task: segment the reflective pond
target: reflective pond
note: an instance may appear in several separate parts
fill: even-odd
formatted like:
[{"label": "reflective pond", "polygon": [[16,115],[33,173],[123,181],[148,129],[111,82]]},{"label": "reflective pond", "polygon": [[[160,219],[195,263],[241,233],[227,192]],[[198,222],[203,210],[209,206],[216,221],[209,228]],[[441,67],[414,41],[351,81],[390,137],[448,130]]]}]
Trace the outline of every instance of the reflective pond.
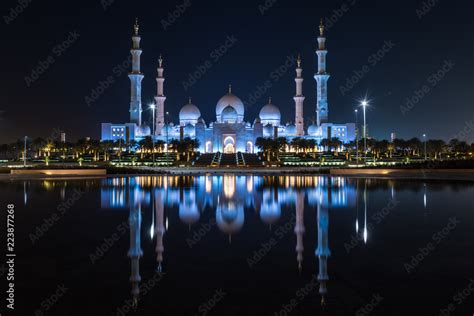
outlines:
[{"label": "reflective pond", "polygon": [[317,176],[229,176],[139,176],[84,179],[17,180],[0,182],[1,202],[15,204],[16,257],[15,278],[17,315],[474,315],[474,184],[470,182],[372,179]]}]

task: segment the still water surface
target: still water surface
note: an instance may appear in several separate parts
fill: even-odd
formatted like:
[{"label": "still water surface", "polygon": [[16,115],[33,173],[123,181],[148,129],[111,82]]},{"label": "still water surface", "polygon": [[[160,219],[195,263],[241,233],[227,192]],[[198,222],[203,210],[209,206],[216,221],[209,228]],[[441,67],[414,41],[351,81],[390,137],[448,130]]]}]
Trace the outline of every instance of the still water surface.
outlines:
[{"label": "still water surface", "polygon": [[74,180],[40,180],[0,182],[1,202],[15,204],[16,246],[16,315],[474,315],[474,185],[468,182],[418,181],[312,176],[225,176],[145,176]]}]

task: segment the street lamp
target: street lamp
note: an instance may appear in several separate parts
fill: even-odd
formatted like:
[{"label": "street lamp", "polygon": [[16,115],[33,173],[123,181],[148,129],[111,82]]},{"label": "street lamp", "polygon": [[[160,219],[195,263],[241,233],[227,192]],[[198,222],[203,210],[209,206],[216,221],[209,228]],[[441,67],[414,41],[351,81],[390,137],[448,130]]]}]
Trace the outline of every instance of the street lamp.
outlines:
[{"label": "street lamp", "polygon": [[152,151],[153,167],[155,164],[155,113],[156,105],[154,104],[150,104],[149,108],[152,110],[152,144],[153,146]]},{"label": "street lamp", "polygon": [[358,130],[358,110],[356,109],[354,110],[355,114],[356,122],[356,127],[355,131],[356,135],[356,161],[358,167],[359,159],[359,148],[358,137],[359,139]]},{"label": "street lamp", "polygon": [[424,144],[424,158],[426,162],[427,159],[427,145],[426,138],[426,134],[421,135],[423,136]]},{"label": "street lamp", "polygon": [[366,156],[367,152],[367,134],[366,115],[366,107],[369,105],[367,100],[364,99],[361,103],[361,105],[363,109],[363,124],[364,122],[363,128],[364,146],[364,153]]}]

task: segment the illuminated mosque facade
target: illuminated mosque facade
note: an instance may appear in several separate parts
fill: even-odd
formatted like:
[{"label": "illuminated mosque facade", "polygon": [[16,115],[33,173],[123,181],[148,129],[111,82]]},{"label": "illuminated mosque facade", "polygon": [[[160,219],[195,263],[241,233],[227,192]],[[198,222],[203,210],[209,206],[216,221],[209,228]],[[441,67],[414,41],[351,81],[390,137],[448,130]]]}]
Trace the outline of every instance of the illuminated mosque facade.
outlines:
[{"label": "illuminated mosque facade", "polygon": [[326,39],[324,26],[321,21],[317,52],[318,70],[314,76],[317,92],[316,121],[305,129],[305,123],[303,109],[304,96],[302,86],[303,80],[302,73],[301,60],[298,56],[295,81],[296,85],[296,92],[294,98],[295,114],[294,123],[283,124],[279,108],[273,104],[271,98],[261,109],[258,117],[251,122],[245,120],[245,106],[239,97],[234,94],[230,85],[226,94],[219,99],[216,105],[215,112],[216,116],[214,121],[207,124],[201,114],[200,109],[189,100],[188,104],[184,105],[179,112],[179,123],[173,123],[165,120],[165,113],[164,75],[163,60],[160,55],[157,73],[157,91],[153,108],[153,127],[151,128],[142,122],[142,101],[141,84],[144,76],[140,68],[140,58],[141,54],[139,28],[138,23],[135,23],[132,41],[133,45],[131,50],[132,60],[132,69],[129,75],[131,83],[130,122],[118,124],[110,123],[102,123],[101,140],[122,140],[126,141],[133,140],[138,141],[148,136],[152,136],[156,140],[162,140],[167,144],[172,139],[182,139],[188,137],[199,141],[199,151],[203,153],[221,152],[226,153],[256,153],[255,143],[257,138],[262,137],[269,138],[286,137],[289,141],[296,137],[315,140],[319,144],[324,138],[337,138],[345,144],[355,139],[355,123],[337,124],[329,123],[328,118],[329,110],[327,92],[327,84],[330,77],[326,70]]}]

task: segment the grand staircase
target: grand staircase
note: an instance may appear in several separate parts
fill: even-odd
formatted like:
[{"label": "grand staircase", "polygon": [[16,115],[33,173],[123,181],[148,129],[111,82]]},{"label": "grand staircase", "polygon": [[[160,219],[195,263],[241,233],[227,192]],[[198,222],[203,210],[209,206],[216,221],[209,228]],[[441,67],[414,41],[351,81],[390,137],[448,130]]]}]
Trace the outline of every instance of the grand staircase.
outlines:
[{"label": "grand staircase", "polygon": [[211,154],[205,153],[207,154],[201,154],[194,162],[194,166],[201,166],[199,167],[209,166],[213,164],[215,154]]},{"label": "grand staircase", "polygon": [[205,167],[209,166],[216,167],[246,167],[248,166],[253,167],[257,167],[262,166],[262,162],[258,156],[259,155],[253,154],[243,153],[239,152],[231,154],[225,154],[219,152],[215,153],[210,153],[202,154],[194,161],[193,165],[197,167]]},{"label": "grand staircase", "polygon": [[221,155],[220,166],[227,167],[232,167],[237,166],[237,163],[236,154],[223,154]]}]

